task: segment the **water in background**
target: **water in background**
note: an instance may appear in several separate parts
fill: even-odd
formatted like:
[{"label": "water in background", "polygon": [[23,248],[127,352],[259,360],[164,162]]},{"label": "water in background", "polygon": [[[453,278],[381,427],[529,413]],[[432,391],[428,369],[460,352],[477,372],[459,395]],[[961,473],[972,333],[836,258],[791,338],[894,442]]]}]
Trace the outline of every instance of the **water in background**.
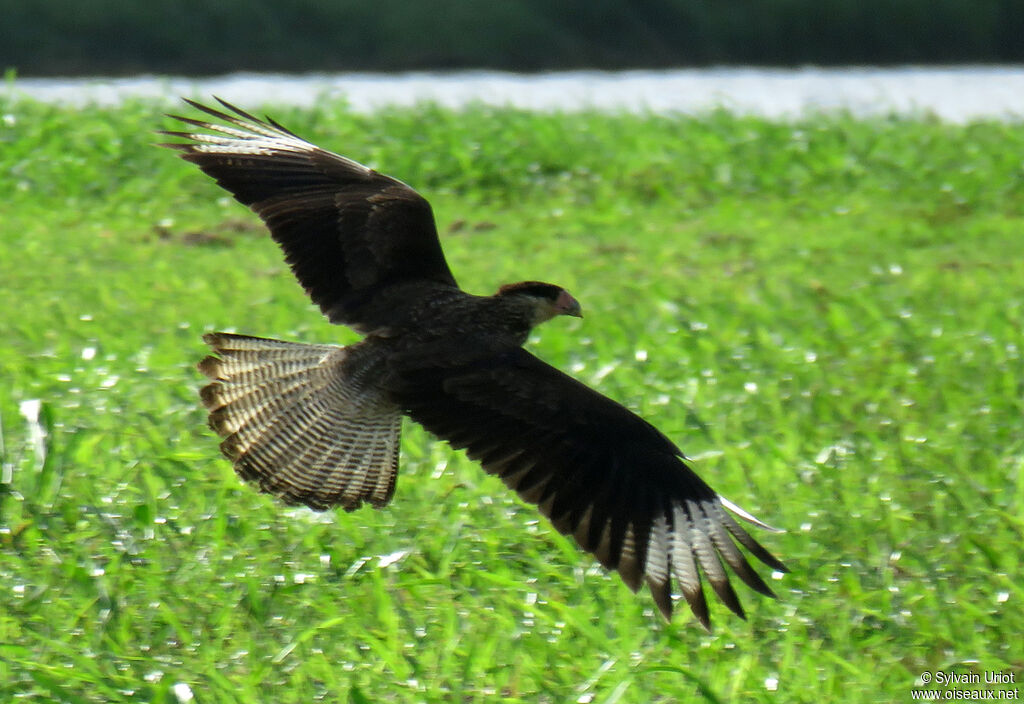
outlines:
[{"label": "water in background", "polygon": [[47,102],[114,104],[130,96],[173,101],[183,95],[207,100],[213,94],[243,106],[267,103],[307,106],[324,97],[345,98],[355,110],[365,112],[386,106],[407,106],[423,100],[454,108],[474,102],[544,111],[586,109],[699,113],[719,108],[773,118],[790,118],[809,113],[845,110],[860,116],[887,114],[914,115],[930,114],[953,123],[982,118],[1024,120],[1024,66],[968,66],[964,67],[838,68],[767,69],[763,68],[724,68],[612,72],[580,71],[525,75],[499,72],[416,73],[395,74],[237,74],[203,79],[172,77],[18,79],[0,87],[0,97],[27,96]]}]

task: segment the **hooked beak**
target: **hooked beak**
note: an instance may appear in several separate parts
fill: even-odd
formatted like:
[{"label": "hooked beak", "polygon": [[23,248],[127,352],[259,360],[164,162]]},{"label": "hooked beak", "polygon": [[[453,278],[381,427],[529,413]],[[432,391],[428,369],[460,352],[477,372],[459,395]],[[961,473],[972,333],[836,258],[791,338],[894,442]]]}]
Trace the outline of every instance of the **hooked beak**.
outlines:
[{"label": "hooked beak", "polygon": [[567,292],[563,290],[559,295],[556,301],[555,306],[559,314],[566,315],[579,318],[583,317],[580,303]]}]

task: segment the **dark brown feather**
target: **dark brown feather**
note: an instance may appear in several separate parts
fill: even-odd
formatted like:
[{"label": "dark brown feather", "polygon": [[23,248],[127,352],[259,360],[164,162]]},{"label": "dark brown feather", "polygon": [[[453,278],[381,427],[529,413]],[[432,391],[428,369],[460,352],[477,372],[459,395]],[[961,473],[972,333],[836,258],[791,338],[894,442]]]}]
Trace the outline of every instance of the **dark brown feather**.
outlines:
[{"label": "dark brown feather", "polygon": [[776,571],[786,569],[729,516],[716,493],[687,466],[679,449],[651,425],[626,409],[518,348],[500,356],[459,367],[400,367],[405,358],[395,358],[388,383],[394,398],[409,416],[472,457],[480,458],[486,470],[499,476],[526,501],[537,504],[559,532],[572,536],[607,567],[616,570],[634,592],[646,581],[659,610],[668,618],[672,613],[671,580],[680,575],[692,575],[689,585],[680,581],[684,597],[701,623],[709,625],[707,606],[700,588],[699,570],[704,572],[717,596],[738,616],[745,613],[727,577],[725,563],[751,588],[771,596],[771,590],[745,560],[730,535]]},{"label": "dark brown feather", "polygon": [[688,467],[679,449],[647,421],[520,349],[534,326],[556,315],[581,316],[581,304],[560,287],[534,280],[504,286],[490,298],[461,292],[443,257],[429,203],[407,185],[300,139],[272,120],[261,120],[221,100],[231,114],[188,101],[220,123],[176,117],[199,131],[166,133],[187,141],[169,144],[263,218],[300,282],[332,322],[349,324],[368,336],[364,342],[348,348],[290,343],[219,333],[206,338],[217,354],[200,362],[200,371],[214,381],[200,392],[212,428],[225,439],[221,446],[242,477],[285,499],[318,509],[388,503],[394,491],[401,411],[473,458],[548,517],[556,530],[572,537],[635,592],[646,583],[659,610],[668,620],[673,610],[673,581],[702,625],[710,625],[701,574],[721,601],[742,618],[744,613],[725,566],[754,590],[773,597],[769,587],[747,560],[740,546],[776,571],[787,569],[732,518],[728,510],[761,527],[768,527],[718,495]]},{"label": "dark brown feather", "polygon": [[228,125],[177,116],[171,117],[203,131],[197,132],[165,131],[169,135],[191,141],[166,144],[201,169],[262,218],[285,253],[287,261],[298,279],[331,322],[347,324],[366,330],[383,327],[390,307],[376,305],[392,286],[420,281],[453,287],[457,285],[443,257],[430,204],[406,184],[316,146],[274,123],[261,120],[221,100],[232,115],[188,100],[190,104]]}]

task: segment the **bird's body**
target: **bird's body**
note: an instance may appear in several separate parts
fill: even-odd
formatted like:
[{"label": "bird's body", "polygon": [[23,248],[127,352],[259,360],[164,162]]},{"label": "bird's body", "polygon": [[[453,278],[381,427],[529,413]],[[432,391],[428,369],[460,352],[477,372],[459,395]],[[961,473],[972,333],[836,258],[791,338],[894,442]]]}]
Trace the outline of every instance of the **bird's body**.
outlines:
[{"label": "bird's body", "polygon": [[407,185],[302,140],[273,121],[262,121],[225,103],[235,116],[191,103],[227,125],[176,117],[206,132],[168,132],[190,141],[170,144],[263,218],[300,282],[331,322],[348,325],[365,336],[349,347],[310,345],[221,333],[205,336],[217,355],[204,359],[199,369],[214,381],[201,391],[213,427],[224,439],[221,448],[243,478],[286,500],[315,508],[385,506],[395,491],[401,418],[407,416],[466,453],[541,510],[559,531],[572,537],[636,591],[645,581],[666,619],[672,612],[672,578],[702,623],[709,624],[700,573],[733,611],[743,613],[723,566],[727,563],[751,588],[772,595],[737,547],[737,542],[777,571],[786,569],[736,523],[725,508],[762,527],[768,527],[720,497],[685,464],[683,454],[667,437],[637,415],[536,358],[522,347],[534,326],[559,315],[580,316],[580,304],[560,286],[533,281],[503,286],[491,297],[462,292],[444,260],[429,204]]}]

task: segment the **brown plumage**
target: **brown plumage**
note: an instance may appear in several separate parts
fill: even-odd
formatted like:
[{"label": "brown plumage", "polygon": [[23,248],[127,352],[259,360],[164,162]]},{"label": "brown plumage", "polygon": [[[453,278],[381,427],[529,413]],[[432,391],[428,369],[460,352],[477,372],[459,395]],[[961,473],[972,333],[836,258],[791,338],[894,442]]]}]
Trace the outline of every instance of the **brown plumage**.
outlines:
[{"label": "brown plumage", "polygon": [[214,430],[224,438],[221,448],[243,478],[287,501],[320,510],[339,506],[352,511],[365,501],[378,508],[390,501],[395,488],[401,415],[407,416],[469,455],[543,513],[561,533],[569,535],[635,591],[645,582],[664,617],[672,616],[672,579],[704,627],[710,620],[701,584],[702,572],[719,598],[740,617],[744,612],[725,572],[726,563],[750,588],[773,597],[771,590],[747,562],[737,543],[774,570],[787,569],[744,530],[726,509],[763,528],[769,527],[719,496],[685,464],[682,452],[648,422],[528,353],[522,347],[533,327],[557,315],[581,316],[579,303],[560,286],[533,281],[503,286],[492,296],[474,296],[460,290],[444,259],[429,203],[407,185],[303,140],[268,118],[265,122],[221,100],[230,114],[187,101],[219,122],[173,116],[201,131],[164,132],[187,141],[169,144],[262,218],[299,281],[331,322],[348,325],[366,336],[349,347],[300,344],[222,333],[204,337],[217,355],[205,358],[198,368],[213,381],[200,392]]}]

